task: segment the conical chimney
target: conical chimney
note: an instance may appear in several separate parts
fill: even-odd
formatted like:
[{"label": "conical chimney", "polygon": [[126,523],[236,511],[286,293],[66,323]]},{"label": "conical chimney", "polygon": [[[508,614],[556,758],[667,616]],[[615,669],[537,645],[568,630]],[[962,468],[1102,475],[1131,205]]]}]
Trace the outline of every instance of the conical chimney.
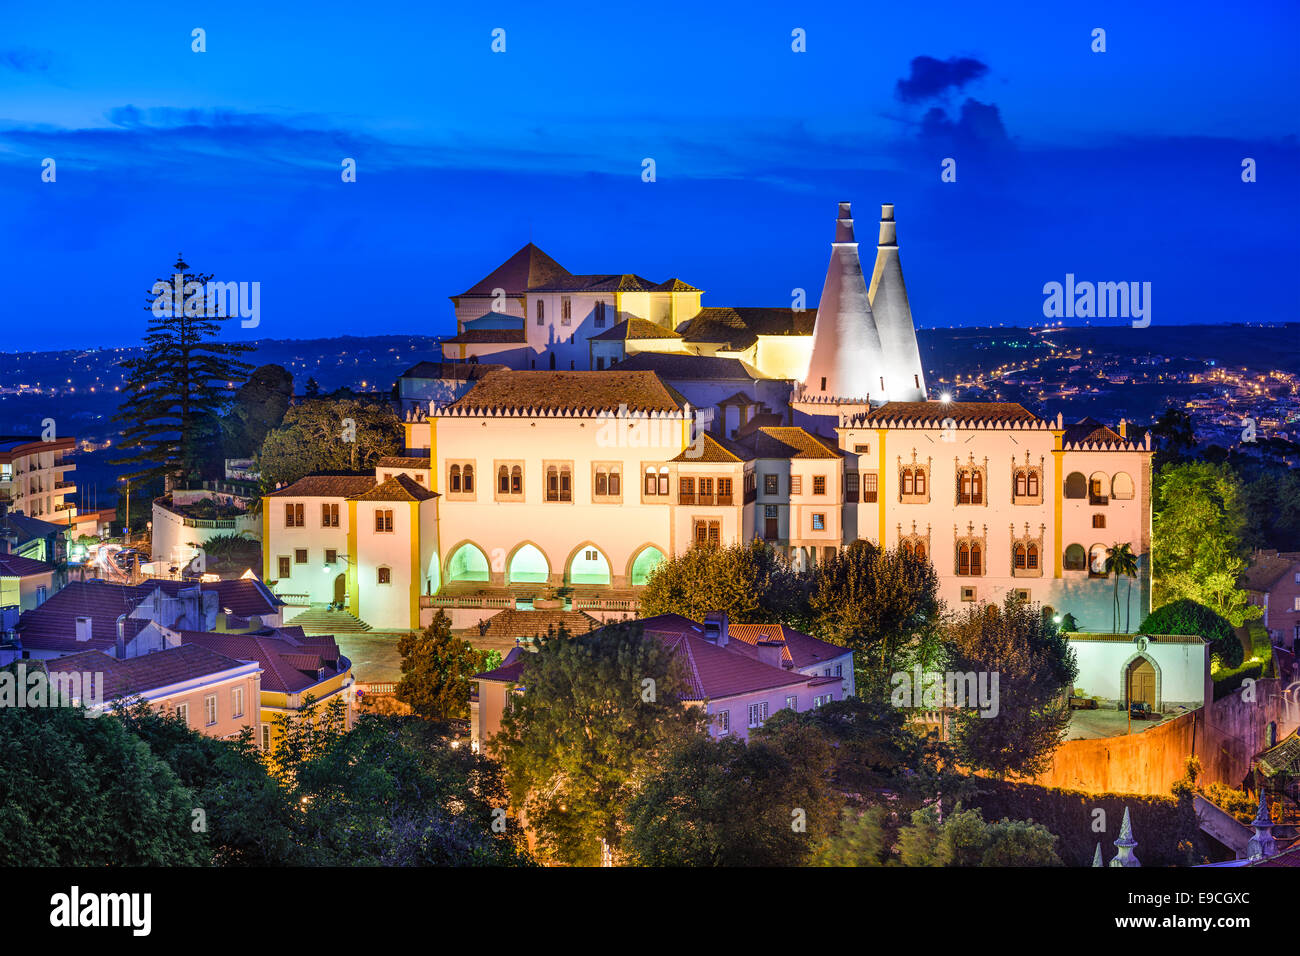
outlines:
[{"label": "conical chimney", "polygon": [[913,320],[902,274],[898,248],[893,204],[882,204],[877,253],[869,292],[869,296],[881,343],[886,374],[887,396],[888,401],[925,401],[927,394]]},{"label": "conical chimney", "polygon": [[806,394],[814,397],[859,401],[873,400],[879,403],[885,400],[885,384],[880,337],[874,319],[854,233],[850,202],[840,202],[838,210],[835,238],[814,326],[812,350],[808,372],[805,378]]}]

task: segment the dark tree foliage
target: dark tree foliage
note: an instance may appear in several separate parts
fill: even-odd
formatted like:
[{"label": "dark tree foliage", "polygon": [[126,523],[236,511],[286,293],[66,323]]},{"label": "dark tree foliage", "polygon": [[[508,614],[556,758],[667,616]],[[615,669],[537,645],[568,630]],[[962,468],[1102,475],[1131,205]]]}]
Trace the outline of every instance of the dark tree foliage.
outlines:
[{"label": "dark tree foliage", "polygon": [[999,777],[1037,774],[1046,769],[1070,722],[1068,695],[1077,675],[1077,664],[1066,638],[1038,607],[1010,596],[1002,606],[981,603],[953,619],[946,627],[945,641],[949,669],[955,672],[997,675],[997,716],[986,716],[974,708],[961,709],[956,712],[951,740],[960,762],[971,769],[985,770]]},{"label": "dark tree foliage", "polygon": [[1214,611],[1189,599],[1182,599],[1168,603],[1153,611],[1139,626],[1139,634],[1197,635],[1211,643],[1211,653],[1217,653],[1227,667],[1234,668],[1240,665],[1243,659],[1243,647],[1230,622]]},{"label": "dark tree foliage", "polygon": [[886,674],[896,669],[900,651],[914,644],[936,624],[940,611],[937,576],[930,562],[900,549],[883,550],[864,540],[857,540],[819,563],[813,571],[809,605],[814,633],[825,640],[854,650],[856,669]]},{"label": "dark tree foliage", "polygon": [[232,458],[254,457],[260,453],[264,441],[270,430],[279,426],[287,413],[293,394],[293,376],[281,366],[272,364],[256,368],[245,383],[236,391],[233,402],[226,416],[222,419],[225,445],[225,457]]},{"label": "dark tree foliage", "polygon": [[402,423],[389,405],[346,398],[310,400],[290,408],[279,426],[270,430],[261,446],[259,465],[263,487],[269,491],[278,483],[289,484],[308,474],[324,472],[371,472],[380,457],[401,454],[404,440]]},{"label": "dark tree foliage", "polygon": [[145,308],[150,314],[144,340],[145,355],[122,362],[126,377],[123,401],[112,421],[122,424],[121,448],[133,452],[112,463],[136,466],[129,476],[134,481],[171,479],[180,484],[207,476],[213,467],[212,447],[220,448],[218,415],[228,400],[233,382],[242,379],[251,368],[237,357],[253,349],[250,345],[219,340],[221,324],[229,318],[206,290],[212,275],[188,272],[189,266],[179,259],[173,268],[182,278],[183,299],[175,302],[174,277],[159,279],[147,297]]},{"label": "dark tree foliage", "polygon": [[1153,423],[1150,429],[1156,453],[1153,459],[1153,467],[1157,469],[1168,463],[1184,461],[1194,453],[1196,448],[1196,440],[1190,416],[1182,409],[1170,405]]},{"label": "dark tree foliage", "polygon": [[469,717],[470,677],[485,669],[486,655],[452,633],[451,622],[443,610],[439,609],[430,625],[421,632],[408,632],[398,639],[402,675],[395,690],[397,699],[410,705],[415,714],[426,719],[444,720]]},{"label": "dark tree foliage", "polygon": [[641,614],[648,617],[672,612],[698,621],[709,611],[723,611],[735,623],[797,623],[802,613],[806,583],[773,548],[763,540],[721,548],[695,547],[662,562],[652,571],[641,597]]},{"label": "dark tree foliage", "polygon": [[809,727],[789,728],[783,738],[745,741],[729,736],[716,741],[703,734],[692,737],[651,774],[629,808],[626,845],[634,861],[648,866],[786,866],[803,864],[813,848],[831,833],[842,799],[830,785],[831,752],[826,740]]},{"label": "dark tree foliage", "polygon": [[525,655],[521,691],[511,697],[500,730],[488,746],[503,765],[514,809],[523,811],[537,834],[540,852],[549,860],[580,866],[600,863],[603,842],[618,858],[625,828],[627,809],[645,775],[662,765],[668,753],[701,727],[699,709],[682,706],[685,686],[668,647],[633,622],[570,638],[562,628],[556,638],[541,638],[538,653]]},{"label": "dark tree foliage", "polygon": [[73,707],[9,707],[0,707],[0,834],[0,864],[7,866],[185,866],[202,864],[208,860],[207,836],[192,829],[192,811],[197,805],[194,792],[182,782],[176,771],[115,715],[89,718],[82,709]]}]

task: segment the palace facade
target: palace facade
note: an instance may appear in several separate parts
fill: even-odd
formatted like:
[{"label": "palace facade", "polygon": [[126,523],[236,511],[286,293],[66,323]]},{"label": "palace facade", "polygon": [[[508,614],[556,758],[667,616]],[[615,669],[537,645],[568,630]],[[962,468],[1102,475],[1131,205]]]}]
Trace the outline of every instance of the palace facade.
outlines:
[{"label": "palace facade", "polygon": [[1114,582],[1105,576],[1106,549],[1126,542],[1139,558],[1139,575],[1121,594],[1139,623],[1150,603],[1150,441],[1088,419],[1043,418],[1016,404],[929,401],[898,256],[893,206],[883,207],[873,271],[862,269],[849,204],[840,203],[827,276],[815,315],[780,309],[702,309],[699,289],[676,280],[653,284],[636,276],[574,276],[531,244],[453,301],[459,334],[443,343],[443,363],[422,363],[398,384],[406,419],[406,457],[381,460],[372,475],[306,477],[263,500],[265,578],[290,605],[334,603],[374,627],[401,630],[429,621],[437,607],[476,595],[501,607],[557,595],[624,597],[629,610],[655,564],[689,548],[764,539],[804,566],[857,539],[921,552],[932,561],[949,607],[1017,594],[1074,617],[1086,631],[1112,628]]}]

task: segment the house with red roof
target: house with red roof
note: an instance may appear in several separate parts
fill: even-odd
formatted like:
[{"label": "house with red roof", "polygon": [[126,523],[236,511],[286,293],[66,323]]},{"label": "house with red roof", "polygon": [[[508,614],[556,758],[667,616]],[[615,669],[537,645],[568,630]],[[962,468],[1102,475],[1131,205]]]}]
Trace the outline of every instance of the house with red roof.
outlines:
[{"label": "house with red roof", "polygon": [[218,739],[234,739],[246,728],[252,729],[255,741],[260,737],[262,726],[259,704],[261,667],[258,662],[230,658],[197,644],[184,644],[136,657],[120,658],[100,650],[86,650],[46,662],[45,669],[53,685],[75,676],[82,692],[81,703],[93,712],[104,713],[117,705],[144,702],[157,711],[179,715],[191,729]]},{"label": "house with red roof", "polygon": [[[779,625],[731,625],[725,613],[710,613],[702,623],[672,613],[631,622],[664,643],[679,664],[686,686],[682,703],[700,708],[709,716],[709,733],[715,737],[731,735],[744,739],[779,709],[806,711],[846,697],[852,687],[852,652]],[[479,691],[471,706],[471,737],[474,748],[480,747],[499,731],[509,695],[517,692],[526,678],[527,648],[517,647],[496,669],[475,675]]]},{"label": "house with red roof", "polygon": [[17,607],[25,611],[39,606],[56,590],[59,579],[58,569],[49,562],[12,554],[0,553],[0,607]]}]

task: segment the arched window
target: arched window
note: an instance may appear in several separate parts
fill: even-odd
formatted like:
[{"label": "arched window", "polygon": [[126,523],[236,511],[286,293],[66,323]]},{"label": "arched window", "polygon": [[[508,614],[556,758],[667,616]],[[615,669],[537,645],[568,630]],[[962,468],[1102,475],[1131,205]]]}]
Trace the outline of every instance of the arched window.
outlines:
[{"label": "arched window", "polygon": [[915,544],[915,553],[916,557],[923,559],[926,557],[926,544],[922,541],[918,540]]},{"label": "arched window", "polygon": [[1015,487],[1014,494],[1018,497],[1026,497],[1029,495],[1028,488],[1028,471],[1019,468],[1015,473]]},{"label": "arched window", "polygon": [[1089,555],[1089,572],[1090,576],[1098,576],[1103,577],[1107,576],[1106,563],[1108,548],[1103,544],[1095,544],[1090,548]]},{"label": "arched window", "polygon": [[463,489],[465,493],[474,493],[474,465],[465,465],[463,471]]},{"label": "arched window", "polygon": [[506,465],[499,466],[498,477],[498,491],[502,494],[510,494],[510,484],[509,471]]},{"label": "arched window", "polygon": [[1039,568],[1039,548],[1037,544],[1032,542],[1027,545],[1027,568],[1030,570],[1035,570]]},{"label": "arched window", "polygon": [[666,497],[669,493],[669,479],[668,474],[669,470],[665,465],[659,469],[658,482],[658,494]]},{"label": "arched window", "polygon": [[522,470],[520,466],[516,465],[511,468],[510,477],[510,494],[522,494]]},{"label": "arched window", "polygon": [[598,496],[606,496],[609,494],[608,485],[608,473],[603,469],[598,469],[596,473],[595,486],[595,494]]},{"label": "arched window", "polygon": [[1105,504],[1109,496],[1110,491],[1109,484],[1109,478],[1105,473],[1099,472],[1090,476],[1088,490],[1090,503]]},{"label": "arched window", "polygon": [[907,467],[902,470],[902,494],[907,495],[911,495],[915,494],[915,480],[913,468]]},{"label": "arched window", "polygon": [[377,569],[377,584],[382,585],[386,585],[391,583],[391,569],[387,566],[379,566]]},{"label": "arched window", "polygon": [[458,465],[452,465],[450,469],[449,482],[449,490],[452,492],[459,492],[462,490],[461,475],[461,467]]},{"label": "arched window", "polygon": [[546,501],[559,501],[559,473],[557,467],[553,465],[547,467],[546,474]]},{"label": "arched window", "polygon": [[1111,490],[1113,498],[1123,500],[1133,499],[1134,495],[1134,485],[1133,480],[1127,473],[1119,472],[1113,477]]},{"label": "arched window", "polygon": [[982,546],[977,541],[970,546],[970,574],[974,576],[978,576],[982,574]]},{"label": "arched window", "polygon": [[1071,544],[1066,549],[1064,555],[1064,570],[1072,570],[1081,571],[1085,569],[1087,565],[1087,555],[1083,547],[1078,544]]},{"label": "arched window", "polygon": [[1040,493],[1040,477],[1038,469],[1030,469],[1027,473],[1027,495],[1030,497],[1038,497]]},{"label": "arched window", "polygon": [[983,476],[980,468],[967,467],[957,469],[958,504],[983,504]]},{"label": "arched window", "polygon": [[913,545],[910,541],[904,540],[901,545],[901,548],[903,552],[909,555],[914,555]]},{"label": "arched window", "polygon": [[915,469],[915,494],[920,495],[924,495],[927,493],[926,488],[926,470],[920,466]]},{"label": "arched window", "polygon": [[612,469],[609,475],[609,494],[612,496],[617,496],[621,494],[621,482],[620,471],[617,469]]},{"label": "arched window", "polygon": [[1065,498],[1079,499],[1087,497],[1088,491],[1088,481],[1082,473],[1074,472],[1067,476],[1064,489]]},{"label": "arched window", "polygon": [[970,566],[970,548],[967,543],[963,542],[958,544],[957,557],[957,568],[956,573],[959,575],[968,575],[971,573]]},{"label": "arched window", "polygon": [[657,484],[656,471],[654,466],[646,467],[644,492],[646,496],[653,496],[657,495]]},{"label": "arched window", "polygon": [[1015,544],[1013,553],[1014,557],[1014,568],[1022,570],[1026,568],[1026,549],[1025,545],[1021,543]]}]

